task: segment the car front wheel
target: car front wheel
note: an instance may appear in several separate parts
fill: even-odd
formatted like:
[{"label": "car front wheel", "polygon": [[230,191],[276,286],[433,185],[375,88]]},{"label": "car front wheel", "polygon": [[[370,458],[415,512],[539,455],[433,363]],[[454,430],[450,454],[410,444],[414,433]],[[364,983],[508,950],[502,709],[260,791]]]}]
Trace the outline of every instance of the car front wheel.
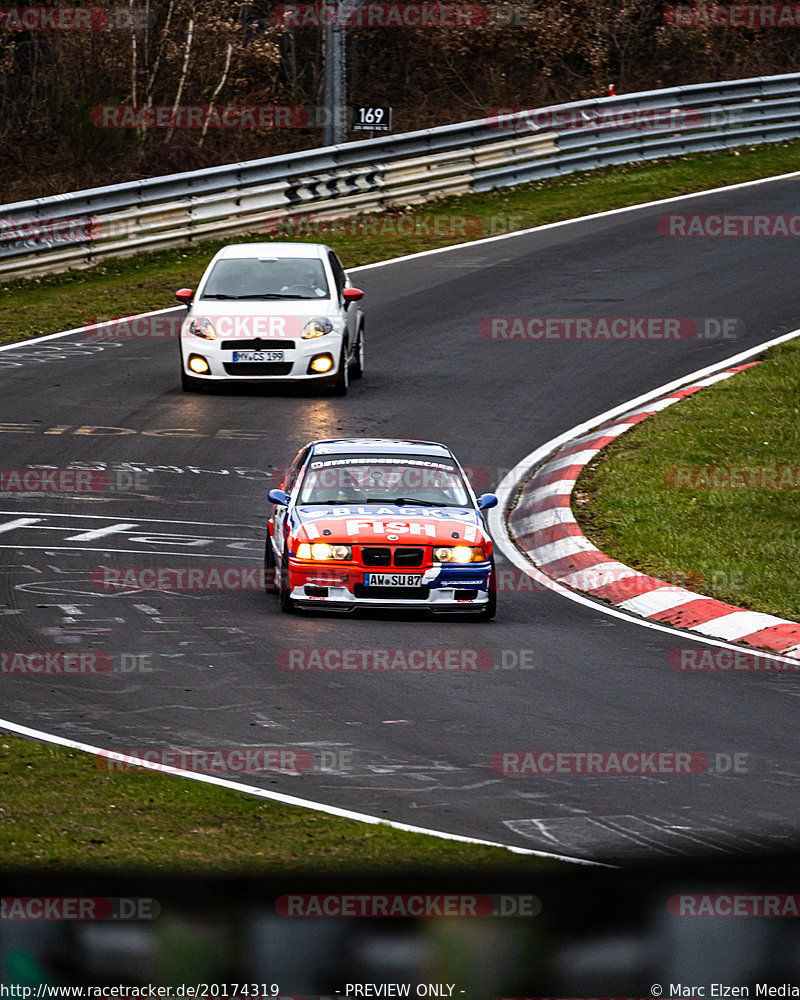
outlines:
[{"label": "car front wheel", "polygon": [[197,380],[188,375],[183,369],[181,372],[181,383],[183,391],[192,392],[200,391],[201,387]]},{"label": "car front wheel", "polygon": [[359,330],[357,343],[351,370],[351,378],[356,379],[360,378],[364,375],[365,365],[364,327],[362,324]]},{"label": "car front wheel", "polygon": [[496,580],[496,576],[494,564],[492,564],[488,582],[488,601],[475,616],[480,621],[488,621],[494,619],[496,615],[497,605]]},{"label": "car front wheel", "polygon": [[333,394],[342,396],[346,395],[349,387],[349,367],[346,349],[343,344],[340,356],[338,370],[335,376],[330,380],[329,384]]},{"label": "car front wheel", "polygon": [[264,590],[268,593],[274,593],[276,590],[275,576],[276,566],[274,551],[270,534],[268,532],[265,543],[264,566]]},{"label": "car front wheel", "polygon": [[292,613],[295,609],[295,603],[290,596],[291,590],[289,576],[288,557],[286,552],[284,552],[281,565],[279,592],[279,602],[281,610],[286,613]]}]

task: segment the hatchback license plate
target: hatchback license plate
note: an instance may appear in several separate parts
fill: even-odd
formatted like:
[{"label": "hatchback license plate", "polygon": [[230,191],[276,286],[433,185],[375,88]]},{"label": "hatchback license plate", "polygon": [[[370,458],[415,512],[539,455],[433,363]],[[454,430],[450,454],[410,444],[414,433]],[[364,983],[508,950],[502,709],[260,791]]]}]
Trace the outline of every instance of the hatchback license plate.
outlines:
[{"label": "hatchback license plate", "polygon": [[284,362],[284,351],[280,350],[264,350],[260,351],[233,351],[233,362]]}]

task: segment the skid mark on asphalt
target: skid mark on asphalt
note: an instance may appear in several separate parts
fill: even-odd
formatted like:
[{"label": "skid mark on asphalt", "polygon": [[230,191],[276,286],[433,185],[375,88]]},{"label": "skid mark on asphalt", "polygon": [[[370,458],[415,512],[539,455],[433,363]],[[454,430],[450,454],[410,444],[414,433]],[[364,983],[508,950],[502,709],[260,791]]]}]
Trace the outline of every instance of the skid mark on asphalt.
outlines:
[{"label": "skid mark on asphalt", "polygon": [[778,816],[760,818],[765,829],[763,834],[743,833],[740,820],[722,816],[704,816],[700,822],[678,814],[664,816],[619,814],[606,816],[577,816],[504,820],[503,825],[542,850],[554,850],[575,857],[594,860],[643,859],[655,856],[682,856],[712,853],[733,854],[749,851],[780,848],[788,849],[797,843],[797,829]]},{"label": "skid mark on asphalt", "polygon": [[35,362],[43,363],[64,361],[79,356],[96,355],[102,352],[120,348],[124,345],[120,342],[91,343],[78,341],[55,344],[45,344],[37,343],[36,346],[10,345],[3,348],[4,351],[14,350],[14,355],[6,354],[0,359],[0,369],[22,368],[26,363]]}]

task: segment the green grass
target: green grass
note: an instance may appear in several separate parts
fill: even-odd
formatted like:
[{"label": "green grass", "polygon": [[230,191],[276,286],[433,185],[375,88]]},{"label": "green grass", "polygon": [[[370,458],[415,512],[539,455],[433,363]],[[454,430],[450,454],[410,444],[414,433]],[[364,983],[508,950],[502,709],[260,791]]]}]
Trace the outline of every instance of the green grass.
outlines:
[{"label": "green grass", "polygon": [[[665,161],[607,168],[478,195],[442,199],[409,208],[407,215],[475,216],[481,220],[481,235],[492,235],[672,196],[784,173],[800,169],[800,140],[708,154],[697,154]],[[195,287],[211,255],[225,243],[243,241],[246,236],[234,236],[218,242],[207,242],[179,249],[157,251],[106,262],[93,268],[34,278],[3,281],[3,308],[0,314],[0,342],[8,342],[77,327],[101,317],[122,316],[175,305],[173,290],[183,286]],[[346,268],[464,241],[461,236],[435,238],[397,235],[310,237],[310,241],[327,242],[340,253]],[[478,226],[474,222],[467,228],[470,233]]]},{"label": "green grass", "polygon": [[202,783],[147,771],[108,772],[99,767],[93,755],[0,733],[0,783],[4,791],[0,808],[0,856],[3,868],[122,870],[147,870],[153,872],[285,873],[394,870],[402,858],[402,866],[422,870],[502,871],[517,866],[527,871],[555,864],[546,859],[515,855],[505,849],[466,844],[396,830],[385,824],[367,825],[303,808],[289,806]]},{"label": "green grass", "polygon": [[[793,341],[768,351],[762,363],[704,390],[636,425],[602,451],[577,480],[575,514],[584,531],[604,553],[646,573],[686,584],[690,589],[748,609],[800,621],[800,523],[798,519],[798,489],[740,488],[679,488],[670,484],[670,469],[683,466],[800,467],[800,404],[796,390],[800,381],[800,346]],[[698,481],[684,476],[684,484]]]}]

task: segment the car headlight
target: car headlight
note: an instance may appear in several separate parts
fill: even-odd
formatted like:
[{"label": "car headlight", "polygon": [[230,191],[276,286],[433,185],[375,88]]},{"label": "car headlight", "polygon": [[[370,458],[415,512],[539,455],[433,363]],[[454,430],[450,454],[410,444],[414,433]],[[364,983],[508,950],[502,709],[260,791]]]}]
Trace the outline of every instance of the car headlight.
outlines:
[{"label": "car headlight", "polygon": [[214,340],[216,337],[216,333],[210,318],[203,318],[194,319],[190,322],[188,330],[190,334],[209,340]]},{"label": "car headlight", "polygon": [[303,328],[301,334],[301,339],[312,339],[326,335],[331,333],[333,329],[332,323],[326,318],[315,317],[308,321]]},{"label": "car headlight", "polygon": [[342,545],[323,543],[316,543],[312,544],[302,543],[298,546],[297,553],[297,558],[304,560],[324,561],[339,560],[350,560],[352,557],[352,547],[349,545]]},{"label": "car headlight", "polygon": [[437,547],[434,551],[434,557],[436,561],[452,563],[465,564],[474,561],[486,561],[486,556],[485,551],[483,546],[471,546],[461,545],[452,547]]}]

